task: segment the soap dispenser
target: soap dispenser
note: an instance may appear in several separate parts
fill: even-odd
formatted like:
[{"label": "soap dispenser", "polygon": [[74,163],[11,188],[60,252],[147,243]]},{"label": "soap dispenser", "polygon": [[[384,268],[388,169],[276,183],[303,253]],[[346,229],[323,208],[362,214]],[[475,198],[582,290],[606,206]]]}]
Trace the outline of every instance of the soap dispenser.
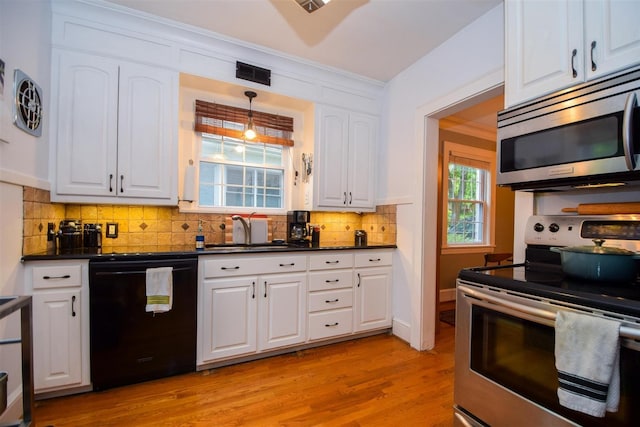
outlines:
[{"label": "soap dispenser", "polygon": [[199,220],[198,231],[196,237],[196,250],[200,251],[204,250],[205,246],[204,235],[203,231],[202,220]]}]

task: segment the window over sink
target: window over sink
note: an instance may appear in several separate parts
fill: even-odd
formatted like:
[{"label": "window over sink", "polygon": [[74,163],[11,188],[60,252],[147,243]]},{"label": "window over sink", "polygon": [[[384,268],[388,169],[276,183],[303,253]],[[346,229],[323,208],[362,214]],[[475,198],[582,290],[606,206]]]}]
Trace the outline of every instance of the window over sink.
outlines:
[{"label": "window over sink", "polygon": [[256,99],[263,101],[251,111],[257,136],[250,140],[245,138],[244,132],[248,122],[248,109],[243,108],[246,100],[232,95],[241,92],[243,88],[211,80],[181,77],[180,108],[180,206],[180,212],[219,213],[248,213],[257,212],[269,215],[280,215],[291,209],[298,180],[296,170],[294,143],[304,145],[302,139],[305,135],[304,118],[313,105],[277,95],[260,93]]},{"label": "window over sink", "polygon": [[202,133],[199,154],[198,207],[246,207],[260,209],[266,208],[279,209],[284,208],[284,184],[285,168],[284,155],[286,150],[283,146],[250,142],[224,136]]}]

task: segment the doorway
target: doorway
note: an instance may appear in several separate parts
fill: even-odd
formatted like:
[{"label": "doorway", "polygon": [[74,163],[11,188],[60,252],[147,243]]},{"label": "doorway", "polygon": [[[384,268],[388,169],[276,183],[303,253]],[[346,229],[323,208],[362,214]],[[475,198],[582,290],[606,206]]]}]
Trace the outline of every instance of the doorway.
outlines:
[{"label": "doorway", "polygon": [[438,257],[436,279],[437,312],[436,327],[437,332],[440,320],[450,323],[453,318],[452,311],[455,307],[455,282],[459,270],[466,267],[481,266],[485,261],[484,253],[513,253],[514,194],[510,189],[495,186],[495,170],[491,185],[495,187],[495,197],[490,201],[494,206],[490,220],[491,228],[491,245],[482,247],[452,248],[459,245],[450,245],[446,249],[447,237],[443,224],[447,214],[444,207],[448,200],[443,190],[447,167],[444,149],[446,143],[466,147],[469,151],[478,150],[488,152],[495,158],[496,154],[497,126],[497,113],[504,108],[504,96],[500,94],[465,107],[439,119],[439,155],[438,168],[439,172],[438,189],[438,226],[437,243]]}]

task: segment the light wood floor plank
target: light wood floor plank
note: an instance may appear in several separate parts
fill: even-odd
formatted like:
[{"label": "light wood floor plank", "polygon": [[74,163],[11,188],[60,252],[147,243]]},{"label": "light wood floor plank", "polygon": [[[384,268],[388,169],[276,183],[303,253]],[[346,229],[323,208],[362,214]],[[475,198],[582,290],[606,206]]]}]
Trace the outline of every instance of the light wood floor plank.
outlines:
[{"label": "light wood floor plank", "polygon": [[35,417],[38,427],[119,426],[156,426],[179,427],[230,426],[413,426],[452,426],[454,343],[454,328],[441,322],[436,347],[433,351],[417,352],[399,339],[386,334],[241,364],[103,391],[40,401],[36,403]]}]

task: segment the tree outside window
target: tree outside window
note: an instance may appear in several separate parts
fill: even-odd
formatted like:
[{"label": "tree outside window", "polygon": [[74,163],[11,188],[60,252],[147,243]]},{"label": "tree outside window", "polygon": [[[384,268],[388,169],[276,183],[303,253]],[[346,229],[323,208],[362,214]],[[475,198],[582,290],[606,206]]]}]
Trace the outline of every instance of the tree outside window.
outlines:
[{"label": "tree outside window", "polygon": [[493,190],[494,152],[477,148],[449,142],[445,142],[444,169],[444,194],[446,198],[443,202],[444,208],[444,230],[443,246],[451,248],[456,248],[476,246],[490,246],[492,242],[492,209]]}]

